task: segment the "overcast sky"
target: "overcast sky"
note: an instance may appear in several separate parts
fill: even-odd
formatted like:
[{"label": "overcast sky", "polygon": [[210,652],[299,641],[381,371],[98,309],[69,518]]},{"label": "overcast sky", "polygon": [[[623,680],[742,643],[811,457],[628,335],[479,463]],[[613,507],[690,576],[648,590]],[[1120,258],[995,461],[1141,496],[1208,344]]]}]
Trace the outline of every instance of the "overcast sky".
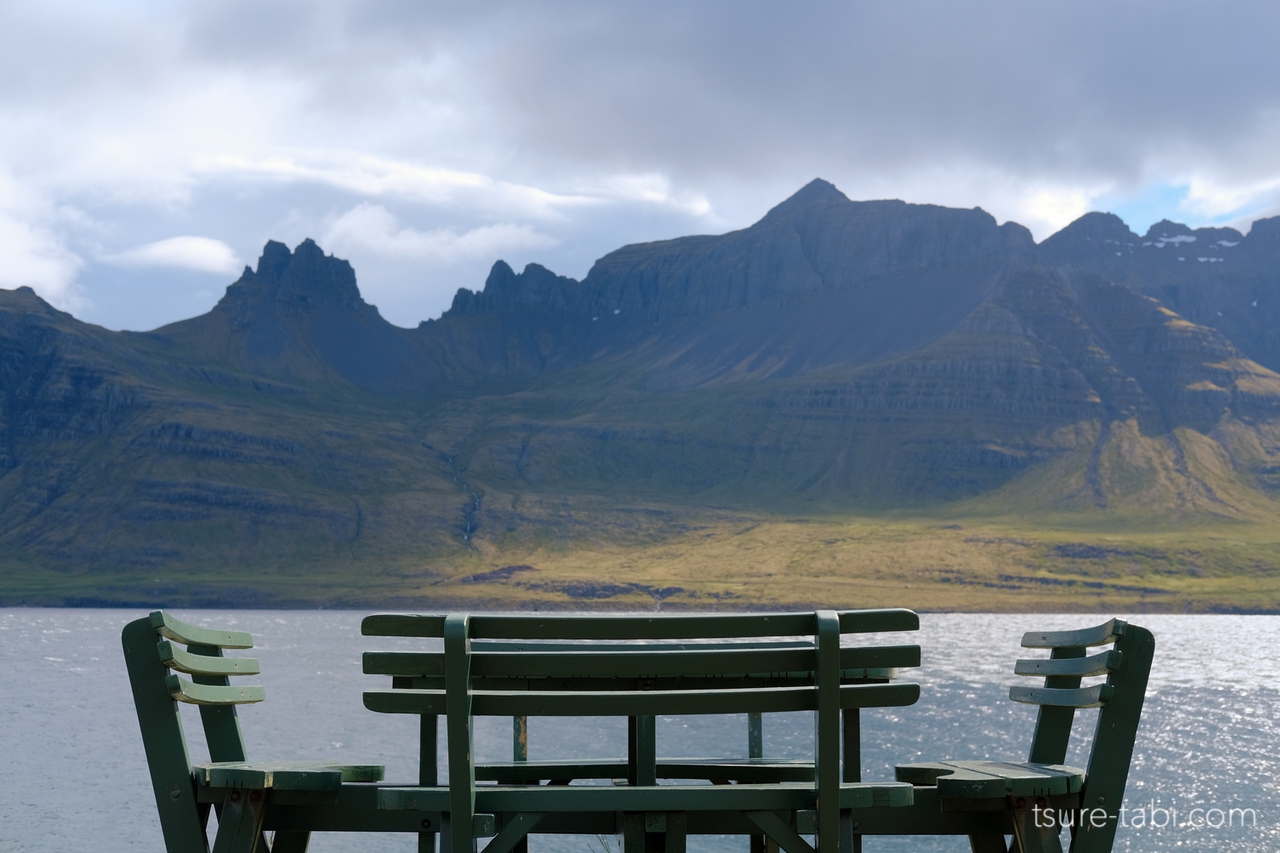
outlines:
[{"label": "overcast sky", "polygon": [[696,2],[277,2],[0,2],[0,288],[30,285],[56,306],[109,328],[146,329],[207,311],[269,238],[295,245],[307,236],[354,264],[364,297],[400,326],[440,315],[459,286],[479,289],[492,262],[538,263],[581,279],[595,258],[626,243],[743,228],[815,176],[830,180],[852,199],[892,198],[983,209],[1045,237],[1090,209],[1114,211],[1140,233],[1159,219],[1242,227],[1280,209],[1280,4],[1232,2]]}]

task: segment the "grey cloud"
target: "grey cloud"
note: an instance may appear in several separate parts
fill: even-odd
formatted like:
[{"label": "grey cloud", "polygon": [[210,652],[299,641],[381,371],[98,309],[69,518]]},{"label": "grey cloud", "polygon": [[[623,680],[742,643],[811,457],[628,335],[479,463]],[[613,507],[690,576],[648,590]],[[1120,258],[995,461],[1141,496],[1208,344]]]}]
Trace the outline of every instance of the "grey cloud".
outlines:
[{"label": "grey cloud", "polygon": [[[408,230],[462,232],[507,223],[547,234],[560,243],[527,258],[579,276],[592,258],[626,242],[744,226],[812,177],[826,177],[855,198],[871,194],[986,208],[1002,219],[1021,219],[1043,237],[1093,199],[1194,177],[1259,216],[1275,204],[1280,142],[1280,53],[1273,49],[1280,8],[1268,3],[841,2],[837,3],[663,2],[425,3],[406,0],[259,1],[0,6],[0,122],[0,171],[50,207],[83,210],[100,225],[93,235],[44,223],[41,239],[56,237],[88,258],[186,234],[222,240],[246,258],[267,238],[320,236],[326,223],[364,201],[385,205]],[[369,156],[417,168],[448,169],[549,192],[610,199],[604,207],[565,210],[561,221],[494,209],[484,193],[401,196],[255,165],[307,156]],[[362,261],[361,280],[404,324],[435,314],[455,286],[479,287],[481,270],[383,258]],[[669,183],[671,194],[710,198],[709,216],[610,194],[617,180],[647,175]],[[1022,196],[1040,187],[1073,197],[1044,213],[1034,213]],[[94,292],[95,268],[80,273],[94,305],[106,305]]]}]

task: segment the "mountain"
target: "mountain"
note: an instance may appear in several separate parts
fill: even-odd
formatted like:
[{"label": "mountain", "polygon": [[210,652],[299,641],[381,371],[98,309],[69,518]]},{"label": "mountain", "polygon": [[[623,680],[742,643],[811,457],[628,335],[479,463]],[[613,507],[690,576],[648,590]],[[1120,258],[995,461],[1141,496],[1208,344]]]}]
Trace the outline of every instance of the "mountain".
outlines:
[{"label": "mountain", "polygon": [[[600,259],[580,282],[532,264],[518,273],[499,260],[480,291],[459,290],[449,311],[410,330],[392,326],[361,298],[352,267],[306,240],[293,251],[273,240],[209,313],[143,334],[109,332],[52,309],[27,288],[0,292],[0,567],[11,574],[0,598],[13,601],[156,600],[178,593],[206,603],[314,600],[310,587],[327,584],[353,601],[377,588],[463,583],[458,572],[524,549],[590,542],[658,543],[689,535],[707,512],[724,521],[757,514],[982,513],[1131,525],[1273,524],[1280,501],[1280,218],[1260,221],[1246,234],[1161,222],[1140,238],[1112,214],[1090,213],[1038,245],[1016,222],[999,225],[987,212],[885,201],[851,202],[832,185],[816,179],[745,230],[622,247]],[[534,595],[515,567],[501,577]]]}]

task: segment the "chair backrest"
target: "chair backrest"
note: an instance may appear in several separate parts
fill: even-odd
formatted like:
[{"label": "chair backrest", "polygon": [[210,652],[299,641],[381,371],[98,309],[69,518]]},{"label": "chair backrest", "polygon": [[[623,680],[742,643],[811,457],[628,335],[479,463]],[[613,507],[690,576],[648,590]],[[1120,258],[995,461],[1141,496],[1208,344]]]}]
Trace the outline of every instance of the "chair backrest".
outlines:
[{"label": "chair backrest", "polygon": [[[1040,705],[1029,761],[1038,763],[1061,764],[1065,761],[1075,708],[1101,708],[1091,748],[1081,803],[1088,813],[1105,810],[1107,820],[1080,819],[1071,847],[1073,853],[1111,849],[1128,774],[1154,652],[1154,638],[1149,630],[1115,618],[1097,627],[1075,631],[1026,633],[1021,643],[1024,648],[1051,649],[1050,659],[1019,660],[1014,667],[1017,675],[1045,677],[1043,687],[1010,687],[1011,700]],[[1103,677],[1105,681],[1082,688],[1082,679]],[[1089,654],[1088,650],[1107,645],[1113,648]]]},{"label": "chair backrest", "polygon": [[246,761],[243,739],[234,705],[263,701],[263,688],[255,686],[230,686],[229,676],[259,674],[257,660],[223,657],[223,650],[252,648],[252,636],[243,632],[214,630],[188,625],[159,610],[126,625],[122,633],[122,644],[166,846],[170,853],[207,850],[204,822],[196,803],[190,758],[176,702],[198,705],[212,761]]},{"label": "chair backrest", "polygon": [[[447,717],[451,819],[467,827],[474,810],[475,773],[471,717],[485,715],[626,716],[637,762],[629,771],[631,784],[654,785],[653,717],[660,714],[716,714],[815,710],[815,783],[820,804],[839,801],[841,708],[909,705],[919,698],[918,684],[887,683],[895,668],[920,665],[919,645],[841,649],[841,634],[917,630],[920,623],[914,611],[892,610],[766,614],[467,615],[370,616],[361,623],[365,635],[443,638],[441,652],[369,652],[364,659],[365,673],[393,675],[393,690],[365,692],[365,705],[373,711],[424,714],[422,762],[435,759],[424,743],[438,713]],[[819,808],[820,837],[835,838],[837,811]],[[467,853],[469,841],[457,834],[453,853]]]}]

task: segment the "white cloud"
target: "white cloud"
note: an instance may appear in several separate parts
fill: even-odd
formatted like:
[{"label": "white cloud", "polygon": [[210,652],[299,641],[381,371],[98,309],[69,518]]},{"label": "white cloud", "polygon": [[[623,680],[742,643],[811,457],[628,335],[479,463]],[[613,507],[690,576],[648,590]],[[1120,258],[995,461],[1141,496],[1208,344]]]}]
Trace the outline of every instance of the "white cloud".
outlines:
[{"label": "white cloud", "polygon": [[243,264],[229,245],[217,239],[195,236],[179,236],[150,243],[103,257],[104,262],[127,267],[174,267],[221,274],[232,274],[240,270]]},{"label": "white cloud", "polygon": [[563,218],[565,211],[599,205],[603,199],[582,194],[562,194],[527,185],[500,180],[480,173],[427,166],[393,159],[339,150],[312,149],[290,151],[262,157],[221,156],[200,158],[193,165],[193,172],[207,178],[231,178],[301,183],[312,182],[326,185],[367,197],[395,197],[442,206],[470,207],[515,216]]},{"label": "white cloud", "polygon": [[5,174],[0,173],[0,286],[9,289],[25,286],[31,287],[44,299],[60,309],[71,311],[83,309],[88,303],[82,290],[75,283],[75,277],[84,264],[83,260],[67,247],[55,228],[57,216],[51,205],[37,194],[23,188]]},{"label": "white cloud", "polygon": [[429,260],[445,263],[454,263],[462,260],[495,257],[505,251],[551,247],[559,241],[526,225],[506,223],[482,226],[460,233],[450,229],[422,231],[409,227],[402,227],[395,216],[383,206],[369,203],[361,203],[334,220],[325,231],[322,244],[335,250],[368,249],[380,255],[398,258]]}]

